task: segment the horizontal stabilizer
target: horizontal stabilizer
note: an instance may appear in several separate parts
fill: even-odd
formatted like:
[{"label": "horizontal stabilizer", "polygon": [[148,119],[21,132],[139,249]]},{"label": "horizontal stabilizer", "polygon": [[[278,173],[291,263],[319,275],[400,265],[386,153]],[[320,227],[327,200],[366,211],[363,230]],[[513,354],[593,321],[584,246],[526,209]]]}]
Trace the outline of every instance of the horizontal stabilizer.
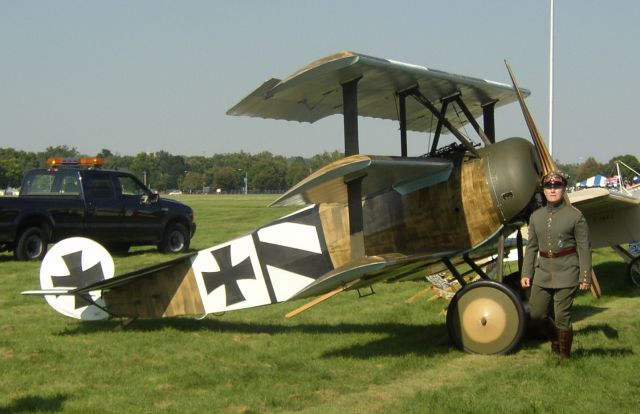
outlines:
[{"label": "horizontal stabilizer", "polygon": [[71,291],[74,289],[61,288],[57,289],[53,289],[33,290],[20,292],[22,295],[29,296],[38,296],[53,295],[57,296],[64,295],[76,295]]},{"label": "horizontal stabilizer", "polygon": [[195,254],[184,256],[165,262],[120,275],[109,279],[103,280],[87,286],[73,290],[71,293],[84,293],[92,291],[112,289],[124,285],[128,284],[134,280],[142,278],[146,276],[155,277],[156,274],[164,270],[175,267],[179,267],[184,263],[190,263],[192,258]]},{"label": "horizontal stabilizer", "polygon": [[401,157],[354,155],[337,161],[322,168],[300,182],[275,201],[271,205],[297,205],[327,203],[347,203],[347,181],[363,177],[362,197],[365,198],[383,191],[394,190],[402,195],[446,181],[452,170],[452,164],[449,160],[415,157]]}]

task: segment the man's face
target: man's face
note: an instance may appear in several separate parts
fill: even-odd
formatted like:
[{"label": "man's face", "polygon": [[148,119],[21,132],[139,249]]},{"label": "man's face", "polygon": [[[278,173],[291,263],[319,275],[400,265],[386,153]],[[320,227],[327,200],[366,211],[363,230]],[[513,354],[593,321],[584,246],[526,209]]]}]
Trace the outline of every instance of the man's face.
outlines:
[{"label": "man's face", "polygon": [[557,202],[561,200],[565,192],[566,188],[563,183],[557,182],[552,182],[550,183],[546,183],[543,185],[544,193],[545,197],[549,203],[553,203]]}]

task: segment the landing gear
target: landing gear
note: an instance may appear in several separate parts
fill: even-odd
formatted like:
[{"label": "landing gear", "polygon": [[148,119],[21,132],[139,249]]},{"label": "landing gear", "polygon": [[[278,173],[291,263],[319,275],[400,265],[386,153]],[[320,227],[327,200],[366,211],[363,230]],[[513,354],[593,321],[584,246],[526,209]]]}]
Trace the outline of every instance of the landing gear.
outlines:
[{"label": "landing gear", "polygon": [[517,293],[505,285],[500,283],[488,280],[481,280],[467,285],[456,293],[448,308],[447,315],[447,329],[454,344],[459,348],[469,353],[484,354],[506,354],[516,349],[520,343],[525,333],[527,318],[524,306]]}]

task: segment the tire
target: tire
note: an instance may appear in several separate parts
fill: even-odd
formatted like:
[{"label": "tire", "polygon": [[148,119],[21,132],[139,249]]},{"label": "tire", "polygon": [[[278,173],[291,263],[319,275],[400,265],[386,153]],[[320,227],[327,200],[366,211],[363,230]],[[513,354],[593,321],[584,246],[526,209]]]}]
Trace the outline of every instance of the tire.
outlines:
[{"label": "tire", "polygon": [[162,241],[157,246],[162,253],[178,253],[187,251],[190,243],[189,233],[185,226],[179,223],[171,223],[166,227]]},{"label": "tire", "polygon": [[31,261],[40,260],[44,257],[47,251],[48,241],[45,231],[39,227],[28,227],[19,235],[14,252],[14,255],[17,260],[27,260]]},{"label": "tire", "polygon": [[523,303],[519,298],[517,293],[505,285],[492,281],[484,280],[469,284],[456,293],[449,306],[447,313],[447,328],[452,341],[458,348],[470,353],[481,354],[506,354],[516,349],[519,345],[525,333],[527,321],[527,316]]},{"label": "tire", "polygon": [[628,267],[628,273],[629,277],[631,280],[636,286],[640,287],[640,256],[633,258]]}]

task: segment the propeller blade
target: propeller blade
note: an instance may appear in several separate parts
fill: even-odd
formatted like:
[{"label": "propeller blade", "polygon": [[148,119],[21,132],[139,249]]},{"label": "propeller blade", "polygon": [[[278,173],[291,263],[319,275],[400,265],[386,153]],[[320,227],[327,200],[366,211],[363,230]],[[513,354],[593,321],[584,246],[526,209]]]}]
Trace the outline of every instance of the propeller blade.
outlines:
[{"label": "propeller blade", "polygon": [[505,60],[505,63],[524,116],[527,125],[534,143],[541,163],[542,170],[542,175],[544,175],[551,171],[556,169],[553,159],[552,159],[544,142],[540,135],[533,119],[530,113],[518,86],[517,81],[508,61]]}]

